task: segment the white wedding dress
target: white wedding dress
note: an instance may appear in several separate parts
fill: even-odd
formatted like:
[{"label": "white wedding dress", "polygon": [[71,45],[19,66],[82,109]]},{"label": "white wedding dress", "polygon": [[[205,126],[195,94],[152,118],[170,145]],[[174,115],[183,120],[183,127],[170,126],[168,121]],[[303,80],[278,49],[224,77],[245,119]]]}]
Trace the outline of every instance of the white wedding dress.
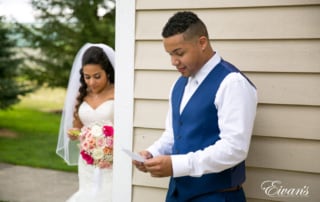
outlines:
[{"label": "white wedding dress", "polygon": [[[79,189],[79,190],[68,199],[67,202],[112,202],[112,168],[104,169],[100,169],[86,163],[80,155],[78,163]],[[87,126],[96,122],[107,121],[111,121],[113,124],[114,104],[113,100],[107,100],[95,109],[94,109],[86,102],[82,103],[79,108],[79,116],[82,123]]]}]

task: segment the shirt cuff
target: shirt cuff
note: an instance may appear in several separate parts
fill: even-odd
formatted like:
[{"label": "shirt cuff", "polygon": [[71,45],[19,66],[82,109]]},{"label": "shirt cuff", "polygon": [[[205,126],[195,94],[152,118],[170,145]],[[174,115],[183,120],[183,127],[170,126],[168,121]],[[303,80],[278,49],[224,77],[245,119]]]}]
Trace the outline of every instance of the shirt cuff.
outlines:
[{"label": "shirt cuff", "polygon": [[161,154],[157,151],[159,150],[157,150],[152,146],[150,146],[150,147],[146,149],[149,153],[151,153],[153,157],[159,156]]},{"label": "shirt cuff", "polygon": [[186,155],[171,155],[172,166],[173,172],[173,177],[179,177],[186,176],[190,175],[190,172],[191,168],[189,162],[188,156]]}]

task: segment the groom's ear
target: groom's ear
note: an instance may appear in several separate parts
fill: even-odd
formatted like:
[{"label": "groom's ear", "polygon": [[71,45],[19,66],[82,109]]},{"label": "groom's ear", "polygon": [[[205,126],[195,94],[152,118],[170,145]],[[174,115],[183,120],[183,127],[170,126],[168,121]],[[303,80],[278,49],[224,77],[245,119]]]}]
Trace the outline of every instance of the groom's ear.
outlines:
[{"label": "groom's ear", "polygon": [[200,36],[198,39],[198,42],[201,49],[203,52],[207,47],[209,42],[208,38],[204,36]]}]

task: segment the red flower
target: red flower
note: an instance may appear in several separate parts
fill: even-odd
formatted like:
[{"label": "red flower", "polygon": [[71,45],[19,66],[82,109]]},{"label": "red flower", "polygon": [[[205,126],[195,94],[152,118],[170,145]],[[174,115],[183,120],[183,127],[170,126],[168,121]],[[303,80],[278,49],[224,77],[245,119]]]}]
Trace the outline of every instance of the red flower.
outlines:
[{"label": "red flower", "polygon": [[103,132],[106,137],[111,136],[115,135],[114,134],[114,130],[112,126],[108,126],[107,125],[103,126]]},{"label": "red flower", "polygon": [[85,152],[83,149],[80,153],[82,156],[82,157],[87,163],[88,164],[92,165],[94,163],[94,159],[89,155],[86,153]]}]

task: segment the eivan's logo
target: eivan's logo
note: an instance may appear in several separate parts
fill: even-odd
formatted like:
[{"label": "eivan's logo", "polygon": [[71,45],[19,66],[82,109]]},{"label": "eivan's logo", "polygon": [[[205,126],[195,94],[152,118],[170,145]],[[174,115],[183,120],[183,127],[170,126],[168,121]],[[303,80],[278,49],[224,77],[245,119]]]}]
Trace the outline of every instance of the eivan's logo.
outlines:
[{"label": "eivan's logo", "polygon": [[266,180],[261,183],[261,188],[264,192],[264,193],[270,197],[309,197],[310,192],[309,191],[309,186],[305,185],[302,187],[289,187],[283,186],[281,181],[277,180]]}]

